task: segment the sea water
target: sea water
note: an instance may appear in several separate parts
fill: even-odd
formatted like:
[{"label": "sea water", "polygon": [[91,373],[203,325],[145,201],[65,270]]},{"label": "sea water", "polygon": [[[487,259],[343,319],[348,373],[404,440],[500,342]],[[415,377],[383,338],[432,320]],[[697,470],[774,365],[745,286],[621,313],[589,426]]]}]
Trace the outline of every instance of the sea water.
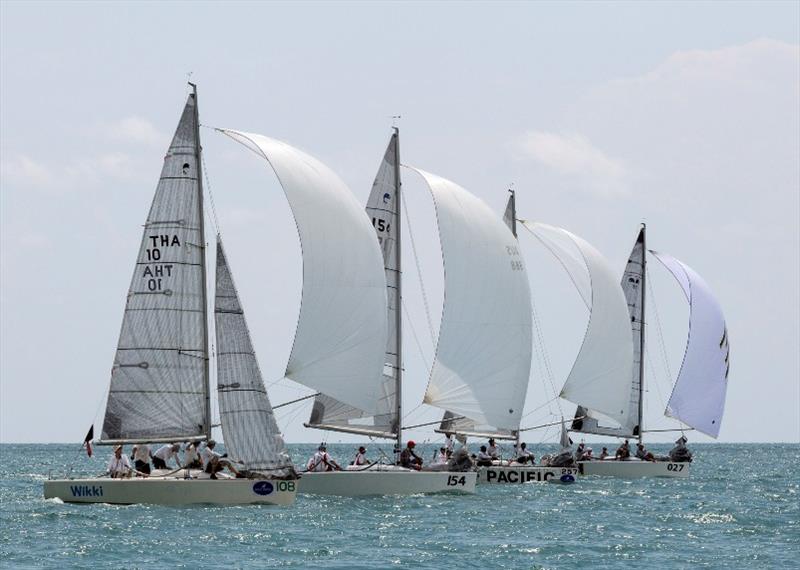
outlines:
[{"label": "sea water", "polygon": [[[344,498],[299,495],[294,506],[127,506],[66,504],[42,498],[42,483],[49,473],[60,477],[70,469],[73,477],[102,473],[111,449],[99,448],[91,460],[75,445],[0,445],[0,567],[150,568],[175,567],[258,568],[269,567],[362,568],[410,567],[415,568],[800,568],[800,444],[694,444],[695,459],[689,479],[650,479],[580,478],[572,485],[537,483],[479,486],[475,495]],[[328,449],[342,464],[351,459],[357,446],[333,443]],[[298,465],[303,465],[316,446],[292,445],[290,451]],[[371,444],[368,454],[373,461],[388,444]],[[420,446],[426,460],[432,455],[433,446]],[[555,449],[532,446],[537,456]],[[669,446],[651,446],[654,452],[664,453]]]}]

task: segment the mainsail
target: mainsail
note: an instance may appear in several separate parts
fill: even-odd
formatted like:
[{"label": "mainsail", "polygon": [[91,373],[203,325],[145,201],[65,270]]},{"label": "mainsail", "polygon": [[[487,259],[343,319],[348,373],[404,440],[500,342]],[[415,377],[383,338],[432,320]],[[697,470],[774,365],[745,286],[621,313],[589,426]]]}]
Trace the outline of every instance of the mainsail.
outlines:
[{"label": "mainsail", "polygon": [[690,305],[689,335],[682,365],[665,413],[714,438],[719,434],[724,407],[730,366],[729,355],[729,339],[722,309],[705,280],[687,265],[668,255],[650,250],[652,254],[671,272],[680,285]]},{"label": "mainsail", "polygon": [[288,476],[293,473],[292,463],[275,420],[255,354],[241,304],[227,261],[221,240],[218,237],[216,263],[215,319],[217,347],[217,385],[221,426],[228,456],[251,471],[264,472],[277,477]]},{"label": "mainsail", "polygon": [[349,405],[371,414],[380,414],[381,388],[375,380],[382,375],[387,337],[387,299],[382,255],[372,227],[362,208],[345,184],[325,165],[311,156],[285,143],[260,135],[228,130],[221,131],[244,145],[269,162],[278,177],[294,214],[303,253],[303,280],[301,308],[295,337],[285,376]]},{"label": "mainsail", "polygon": [[127,299],[117,350],[115,355],[102,433],[102,441],[178,441],[207,436],[210,430],[209,420],[207,310],[205,279],[205,242],[203,226],[201,174],[197,103],[194,92],[189,97],[167,154],[146,223]]},{"label": "mainsail", "polygon": [[600,425],[596,412],[579,405],[571,429],[579,432],[620,437],[638,436],[641,432],[642,410],[643,351],[645,330],[644,323],[645,270],[646,264],[645,229],[643,225],[639,233],[623,274],[621,285],[628,307],[633,344],[633,356],[632,379],[629,388],[629,418],[633,419],[626,425],[615,427]]},{"label": "mainsail", "polygon": [[366,208],[366,212],[377,234],[383,257],[388,305],[388,334],[382,375],[374,381],[380,386],[377,414],[372,414],[339,401],[324,393],[316,397],[307,427],[349,432],[377,437],[392,438],[397,437],[399,427],[398,408],[398,376],[401,372],[401,348],[400,328],[401,312],[400,289],[401,281],[399,251],[400,220],[399,216],[400,198],[398,133],[394,132],[390,140],[372,187]]},{"label": "mainsail", "polygon": [[530,293],[523,259],[514,236],[484,202],[453,182],[415,168],[424,178],[432,193],[436,208],[445,274],[445,298],[436,354],[424,402],[473,420],[476,424],[493,426],[500,429],[518,429],[527,390],[531,361],[532,323]]},{"label": "mainsail", "polygon": [[532,232],[557,258],[570,276],[590,312],[589,322],[579,354],[563,387],[560,396],[588,409],[594,410],[610,418],[631,433],[637,421],[636,414],[631,414],[630,387],[633,363],[633,350],[629,315],[625,297],[608,262],[596,249],[583,239],[563,229],[539,223],[523,222],[524,226]]}]

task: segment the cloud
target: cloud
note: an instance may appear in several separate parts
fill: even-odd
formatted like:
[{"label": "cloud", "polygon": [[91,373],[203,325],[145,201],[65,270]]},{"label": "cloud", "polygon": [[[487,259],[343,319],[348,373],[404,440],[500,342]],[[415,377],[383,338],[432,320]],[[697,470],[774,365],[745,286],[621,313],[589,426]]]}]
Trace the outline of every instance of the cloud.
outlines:
[{"label": "cloud", "polygon": [[526,133],[518,140],[516,147],[521,157],[534,160],[559,174],[573,178],[581,188],[603,197],[612,197],[627,194],[626,180],[629,174],[622,161],[611,157],[592,144],[586,136],[577,133],[563,134],[540,131],[531,131]]},{"label": "cloud", "polygon": [[12,156],[9,160],[3,159],[0,163],[0,178],[6,183],[18,184],[25,186],[48,186],[54,182],[55,178],[49,167],[43,163],[23,154],[19,154]]},{"label": "cloud", "polygon": [[169,143],[168,135],[161,132],[148,121],[142,117],[130,116],[105,126],[104,129],[114,141],[137,144],[153,147],[166,148]]}]

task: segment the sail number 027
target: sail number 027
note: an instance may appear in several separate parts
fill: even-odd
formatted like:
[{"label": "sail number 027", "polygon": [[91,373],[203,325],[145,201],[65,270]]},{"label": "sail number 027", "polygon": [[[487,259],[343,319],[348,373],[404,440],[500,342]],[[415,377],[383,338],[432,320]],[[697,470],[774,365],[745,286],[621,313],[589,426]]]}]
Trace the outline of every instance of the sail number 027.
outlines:
[{"label": "sail number 027", "polygon": [[451,475],[448,477],[447,484],[449,486],[465,486],[466,482],[466,477],[464,476]]}]

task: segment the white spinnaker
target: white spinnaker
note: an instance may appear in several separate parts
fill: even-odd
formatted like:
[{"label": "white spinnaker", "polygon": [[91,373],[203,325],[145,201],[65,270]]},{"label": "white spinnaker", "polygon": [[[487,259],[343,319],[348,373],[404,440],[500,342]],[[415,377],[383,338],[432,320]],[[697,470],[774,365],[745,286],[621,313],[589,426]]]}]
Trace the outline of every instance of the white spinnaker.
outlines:
[{"label": "white spinnaker", "polygon": [[532,232],[557,258],[567,271],[590,311],[589,322],[582,346],[559,396],[572,402],[604,414],[622,426],[632,429],[637,420],[635,414],[631,414],[630,399],[633,352],[630,321],[626,300],[617,277],[608,262],[597,249],[581,238],[564,229],[534,222],[523,222],[524,226]]},{"label": "white spinnaker", "polygon": [[532,330],[530,291],[524,264],[516,239],[502,221],[484,202],[453,182],[418,169],[414,169],[424,178],[432,193],[435,202],[445,274],[445,298],[436,354],[424,402],[484,424],[503,429],[518,429],[527,390],[531,362]]},{"label": "white spinnaker", "polygon": [[204,244],[199,177],[196,98],[193,93],[189,97],[165,158],[161,174],[144,228],[140,247],[128,294],[118,345],[114,360],[102,433],[102,440],[139,441],[194,439],[205,434],[207,383],[205,372],[206,348],[204,341],[204,322],[207,316],[204,282]]},{"label": "white spinnaker", "polygon": [[303,252],[303,279],[301,308],[294,343],[285,374],[288,378],[370,413],[377,413],[381,386],[374,380],[382,375],[387,335],[387,297],[382,254],[369,220],[353,194],[335,173],[315,158],[283,142],[260,135],[230,130],[221,131],[249,148],[269,162],[278,177],[293,212]]},{"label": "white spinnaker", "polygon": [[689,334],[683,362],[665,413],[712,437],[717,438],[720,430],[727,390],[729,367],[729,341],[722,309],[705,280],[688,266],[671,256],[650,250],[652,254],[671,272],[682,288],[690,305]]},{"label": "white spinnaker", "polygon": [[217,248],[215,302],[214,306],[217,356],[217,381],[220,421],[229,457],[240,463],[249,470],[263,472],[276,477],[287,476],[293,474],[293,466],[274,416],[254,350],[243,310],[221,241],[218,237]]},{"label": "white spinnaker", "polygon": [[380,378],[375,380],[381,385],[381,397],[378,403],[380,413],[372,415],[352,406],[348,406],[325,394],[318,395],[315,399],[310,419],[306,426],[352,432],[379,437],[395,437],[398,429],[396,382],[400,359],[397,333],[400,316],[398,297],[400,281],[398,253],[399,200],[397,170],[400,166],[397,162],[398,133],[394,133],[391,138],[380,165],[367,202],[366,211],[377,235],[384,259],[388,306],[388,333],[384,369]]}]

